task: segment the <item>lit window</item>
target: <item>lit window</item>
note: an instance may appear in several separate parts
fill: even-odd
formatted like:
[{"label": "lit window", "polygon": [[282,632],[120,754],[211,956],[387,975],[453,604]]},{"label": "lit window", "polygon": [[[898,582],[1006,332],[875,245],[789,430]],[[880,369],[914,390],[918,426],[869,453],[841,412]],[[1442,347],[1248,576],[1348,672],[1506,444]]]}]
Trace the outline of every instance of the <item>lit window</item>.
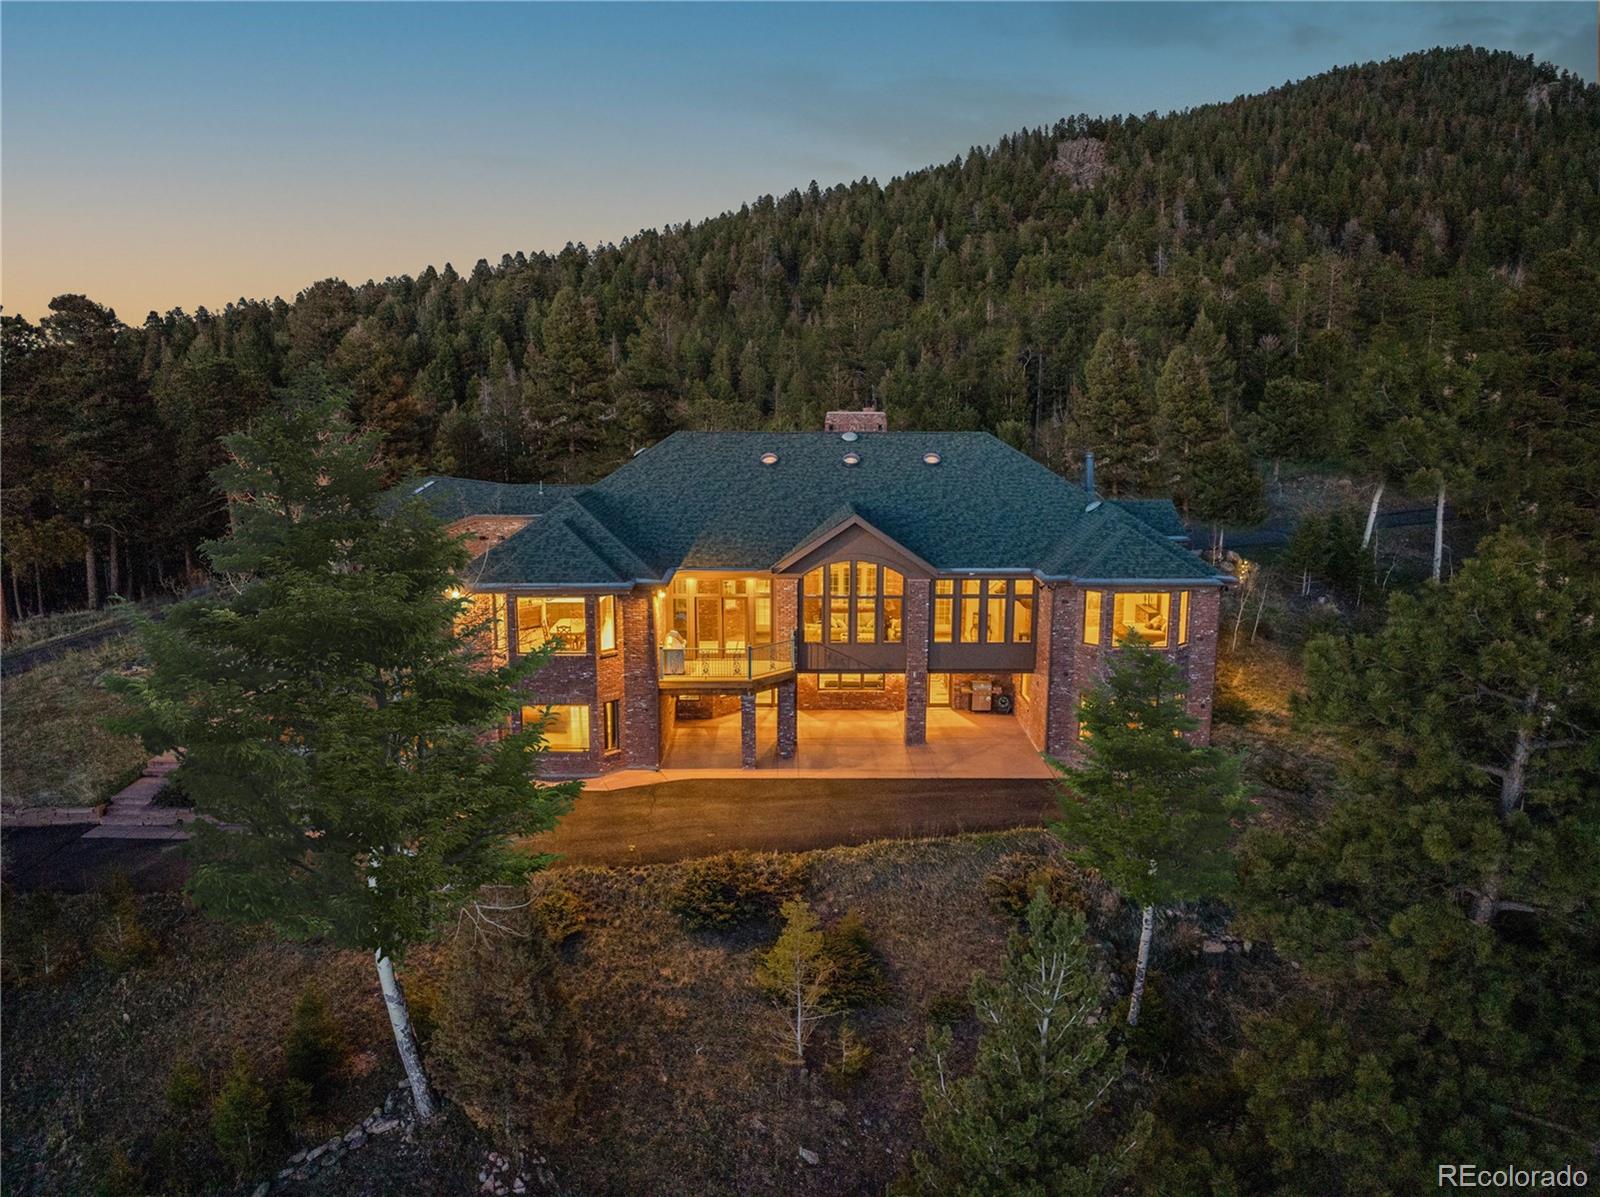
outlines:
[{"label": "lit window", "polygon": [[597,610],[599,630],[599,648],[602,653],[616,652],[617,646],[617,620],[616,599],[614,595],[607,594],[599,596],[597,603]]},{"label": "lit window", "polygon": [[1168,645],[1170,606],[1170,594],[1166,592],[1145,592],[1141,593],[1115,593],[1114,598],[1114,639],[1118,641],[1130,633],[1138,636],[1153,647],[1162,648]]},{"label": "lit window", "polygon": [[522,724],[525,729],[531,728],[543,721],[542,727],[546,748],[553,753],[568,753],[587,752],[590,747],[589,709],[587,705],[554,705],[547,708],[532,706],[522,706]]},{"label": "lit window", "polygon": [[1183,645],[1188,644],[1189,634],[1189,606],[1190,594],[1189,590],[1182,590],[1179,596],[1179,611],[1178,644]]},{"label": "lit window", "polygon": [[883,690],[885,686],[885,675],[881,673],[818,673],[817,678],[818,690]]},{"label": "lit window", "polygon": [[856,562],[855,567],[856,589],[857,595],[863,597],[871,597],[876,595],[877,591],[878,568],[875,564],[868,562]]},{"label": "lit window", "polygon": [[492,638],[493,648],[496,654],[503,654],[507,647],[507,605],[505,596],[497,593],[492,596]]},{"label": "lit window", "polygon": [[1084,614],[1083,643],[1090,645],[1099,645],[1101,640],[1102,593],[1097,591],[1085,591],[1084,596]]},{"label": "lit window", "polygon": [[960,643],[970,644],[979,642],[982,611],[979,593],[979,583],[975,580],[963,582],[963,592],[960,616]]},{"label": "lit window", "polygon": [[987,589],[985,639],[987,643],[996,644],[1006,642],[1006,605],[1007,583],[1004,579],[993,579],[988,582]]},{"label": "lit window", "polygon": [[953,610],[954,600],[949,597],[937,597],[934,602],[933,625],[933,638],[936,643],[950,643],[953,639]]},{"label": "lit window", "polygon": [[621,750],[620,733],[620,700],[610,700],[604,704],[604,747],[606,752],[616,752]]},{"label": "lit window", "polygon": [[828,583],[830,594],[836,597],[849,595],[851,580],[851,563],[847,561],[831,563],[828,568]]},{"label": "lit window", "polygon": [[1014,583],[1013,626],[1012,640],[1017,643],[1031,643],[1033,639],[1034,584],[1031,579],[1019,579]]},{"label": "lit window", "polygon": [[805,573],[803,581],[803,593],[802,616],[803,638],[806,643],[820,643],[822,639],[823,613],[823,570],[819,567]]},{"label": "lit window", "polygon": [[887,598],[883,599],[883,638],[886,643],[901,643],[903,639],[903,600],[899,598]]},{"label": "lit window", "polygon": [[519,596],[517,600],[517,653],[531,654],[553,640],[556,644],[555,651],[562,655],[585,654],[588,650],[588,633],[584,599],[577,597],[550,598]]},{"label": "lit window", "polygon": [[855,605],[856,609],[856,642],[865,644],[877,642],[876,603],[871,596],[857,598]]},{"label": "lit window", "polygon": [[849,632],[849,598],[833,597],[829,601],[828,640],[832,643],[848,643],[850,639]]}]

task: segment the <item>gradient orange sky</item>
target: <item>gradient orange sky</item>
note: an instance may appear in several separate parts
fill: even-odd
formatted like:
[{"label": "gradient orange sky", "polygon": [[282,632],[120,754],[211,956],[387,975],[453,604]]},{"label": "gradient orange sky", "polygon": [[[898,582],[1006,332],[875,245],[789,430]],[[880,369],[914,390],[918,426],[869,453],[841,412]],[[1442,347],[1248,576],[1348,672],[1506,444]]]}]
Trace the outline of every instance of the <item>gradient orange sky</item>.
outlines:
[{"label": "gradient orange sky", "polygon": [[83,291],[135,324],[150,310],[217,308],[238,297],[287,297],[331,274],[354,282],[525,251],[618,239],[643,227],[706,218],[762,194],[868,176],[888,178],[1069,113],[1163,110],[1234,97],[1345,63],[1462,41],[1531,53],[1594,79],[1595,4],[817,5],[117,5],[7,3],[0,7],[0,235],[0,304],[36,319],[54,294]]}]

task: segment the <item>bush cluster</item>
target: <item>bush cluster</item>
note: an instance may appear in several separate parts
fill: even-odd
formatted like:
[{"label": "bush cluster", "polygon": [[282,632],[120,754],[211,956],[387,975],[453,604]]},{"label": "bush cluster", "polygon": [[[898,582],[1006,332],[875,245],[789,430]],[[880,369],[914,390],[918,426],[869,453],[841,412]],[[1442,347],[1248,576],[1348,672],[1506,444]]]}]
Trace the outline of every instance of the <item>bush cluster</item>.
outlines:
[{"label": "bush cluster", "polygon": [[857,1009],[883,1005],[891,999],[893,991],[870,934],[858,914],[850,912],[822,933],[822,956],[829,968],[828,992],[831,1005],[843,1009]]},{"label": "bush cluster", "polygon": [[1053,907],[1087,913],[1091,905],[1091,896],[1082,876],[1064,863],[1029,853],[1010,853],[1000,858],[984,880],[985,891],[992,909],[1007,918],[1021,921],[1037,892],[1042,889]]},{"label": "bush cluster", "polygon": [[724,930],[757,920],[774,918],[783,902],[800,894],[807,876],[803,862],[791,856],[734,851],[685,864],[668,900],[671,908],[692,929]]}]

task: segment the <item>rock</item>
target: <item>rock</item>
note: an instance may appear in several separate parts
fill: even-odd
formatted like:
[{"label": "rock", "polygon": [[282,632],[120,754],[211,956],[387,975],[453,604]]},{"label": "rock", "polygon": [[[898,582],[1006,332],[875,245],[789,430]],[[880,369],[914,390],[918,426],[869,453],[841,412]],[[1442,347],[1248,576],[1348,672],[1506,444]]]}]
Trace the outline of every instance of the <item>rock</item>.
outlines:
[{"label": "rock", "polygon": [[323,1155],[327,1150],[326,1144],[321,1144],[305,1153],[303,1158],[307,1162],[313,1162]]},{"label": "rock", "polygon": [[349,1148],[353,1150],[358,1149],[365,1145],[368,1136],[364,1130],[358,1128],[345,1139]]},{"label": "rock", "polygon": [[1211,939],[1204,940],[1202,950],[1204,954],[1221,954],[1227,951],[1226,945],[1217,940]]},{"label": "rock", "polygon": [[268,1181],[262,1181],[255,1189],[252,1194],[252,1197],[266,1197],[270,1190],[272,1184]]},{"label": "rock", "polygon": [[802,1146],[799,1149],[799,1156],[808,1165],[815,1166],[820,1163],[820,1156],[816,1153]]},{"label": "rock", "polygon": [[296,1165],[304,1161],[307,1156],[307,1150],[301,1149],[289,1157],[289,1164]]},{"label": "rock", "polygon": [[841,1120],[846,1116],[846,1108],[843,1102],[836,1099],[829,1101],[828,1109],[832,1117]]}]

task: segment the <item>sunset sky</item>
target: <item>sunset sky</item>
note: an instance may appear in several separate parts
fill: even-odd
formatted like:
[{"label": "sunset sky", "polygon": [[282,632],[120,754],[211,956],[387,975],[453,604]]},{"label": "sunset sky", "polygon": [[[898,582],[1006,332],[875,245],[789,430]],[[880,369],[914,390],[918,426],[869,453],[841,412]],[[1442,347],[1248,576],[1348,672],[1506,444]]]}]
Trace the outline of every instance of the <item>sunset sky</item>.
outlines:
[{"label": "sunset sky", "polygon": [[1596,6],[1577,4],[1368,4],[739,6],[18,4],[0,7],[3,261],[0,296],[6,312],[38,318],[53,294],[84,291],[135,324],[151,309],[218,307],[237,297],[286,297],[330,274],[356,281],[527,251],[619,239],[644,227],[705,218],[762,194],[874,175],[881,181],[1066,114],[1167,110],[1252,92],[1336,66],[1443,44],[1473,43],[1531,54],[1594,79]]}]

